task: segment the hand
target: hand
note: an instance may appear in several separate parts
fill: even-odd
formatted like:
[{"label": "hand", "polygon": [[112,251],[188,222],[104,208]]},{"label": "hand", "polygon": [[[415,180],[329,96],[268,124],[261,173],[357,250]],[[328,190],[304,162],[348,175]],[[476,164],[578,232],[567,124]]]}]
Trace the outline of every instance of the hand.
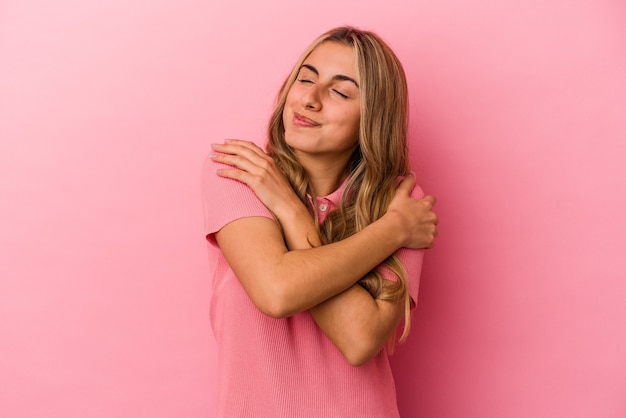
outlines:
[{"label": "hand", "polygon": [[409,196],[414,187],[416,182],[414,175],[408,175],[399,185],[393,198],[387,210],[387,214],[399,216],[404,226],[408,236],[404,247],[417,249],[422,248],[432,248],[434,245],[434,240],[438,233],[437,227],[438,221],[437,215],[432,211],[436,201],[435,197],[429,195],[421,199],[414,199]]},{"label": "hand", "polygon": [[295,205],[301,204],[286,177],[278,167],[273,159],[254,143],[242,140],[230,139],[221,144],[213,144],[211,157],[214,161],[232,166],[232,168],[224,168],[217,171],[218,176],[234,179],[246,184],[252,189],[262,203],[279,219]]}]

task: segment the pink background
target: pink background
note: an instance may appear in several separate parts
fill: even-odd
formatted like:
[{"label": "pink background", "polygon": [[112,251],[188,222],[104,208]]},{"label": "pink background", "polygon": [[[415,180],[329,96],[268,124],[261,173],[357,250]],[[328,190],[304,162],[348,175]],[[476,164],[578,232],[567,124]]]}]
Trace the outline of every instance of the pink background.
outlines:
[{"label": "pink background", "polygon": [[383,1],[367,4],[357,0],[302,3],[283,0],[216,2],[151,0],[91,2],[79,1],[5,0],[0,3],[0,393],[0,416],[10,418],[209,417],[213,412],[215,351],[208,319],[209,268],[202,235],[199,183],[200,165],[212,142],[231,136],[263,141],[265,126],[277,89],[301,50],[320,32],[345,22],[375,30],[390,42],[406,66],[411,92],[412,155],[423,189],[438,196],[441,233],[435,249],[428,252],[412,337],[394,357],[401,411],[406,418],[626,417],[626,175],[626,6],[621,0],[531,0]]}]

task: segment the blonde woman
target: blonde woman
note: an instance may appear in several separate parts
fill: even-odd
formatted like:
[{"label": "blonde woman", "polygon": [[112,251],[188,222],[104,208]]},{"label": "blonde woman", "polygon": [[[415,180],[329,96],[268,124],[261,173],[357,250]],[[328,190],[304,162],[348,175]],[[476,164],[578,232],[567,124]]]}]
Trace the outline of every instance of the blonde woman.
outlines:
[{"label": "blonde woman", "polygon": [[211,306],[211,320],[219,355],[218,417],[398,417],[394,383],[387,356],[402,322],[400,341],[406,338],[410,324],[410,309],[415,305],[424,248],[432,247],[437,231],[437,216],[433,213],[434,197],[424,197],[409,171],[407,159],[407,88],[403,69],[394,53],[376,34],[344,26],[323,34],[306,50],[283,85],[270,125],[267,153],[249,141],[231,140],[214,146],[203,172],[206,233],[210,251],[216,258]]}]

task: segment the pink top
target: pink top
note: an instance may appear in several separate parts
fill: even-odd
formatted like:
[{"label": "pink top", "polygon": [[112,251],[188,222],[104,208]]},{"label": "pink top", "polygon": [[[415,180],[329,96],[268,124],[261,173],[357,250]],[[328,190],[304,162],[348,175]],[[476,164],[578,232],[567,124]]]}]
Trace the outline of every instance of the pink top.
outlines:
[{"label": "pink top", "polygon": [[[213,238],[213,234],[230,222],[244,217],[259,216],[274,219],[272,215],[245,184],[218,177],[215,172],[221,165],[207,158],[203,167],[203,198],[206,234],[210,256],[216,257],[216,267],[213,273],[210,318],[218,350],[218,371],[219,387],[217,416],[230,418],[239,417],[374,417],[387,418],[398,417],[395,387],[386,349],[364,365],[356,367],[350,365],[317,325],[308,310],[284,319],[274,319],[260,312],[247,295]],[[410,294],[416,302],[423,251],[402,249],[398,253],[408,273]],[[320,219],[337,207],[341,193],[340,189],[327,196],[316,199]],[[417,186],[412,194],[419,198],[424,194]]]}]

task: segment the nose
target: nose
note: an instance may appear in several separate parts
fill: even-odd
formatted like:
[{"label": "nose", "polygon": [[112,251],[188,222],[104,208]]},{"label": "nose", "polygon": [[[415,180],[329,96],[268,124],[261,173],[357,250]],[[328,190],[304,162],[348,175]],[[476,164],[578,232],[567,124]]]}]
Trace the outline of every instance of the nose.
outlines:
[{"label": "nose", "polygon": [[305,91],[307,92],[302,96],[303,103],[305,108],[310,110],[317,111],[321,110],[322,106],[322,103],[320,99],[319,94],[318,88],[315,84]]}]

